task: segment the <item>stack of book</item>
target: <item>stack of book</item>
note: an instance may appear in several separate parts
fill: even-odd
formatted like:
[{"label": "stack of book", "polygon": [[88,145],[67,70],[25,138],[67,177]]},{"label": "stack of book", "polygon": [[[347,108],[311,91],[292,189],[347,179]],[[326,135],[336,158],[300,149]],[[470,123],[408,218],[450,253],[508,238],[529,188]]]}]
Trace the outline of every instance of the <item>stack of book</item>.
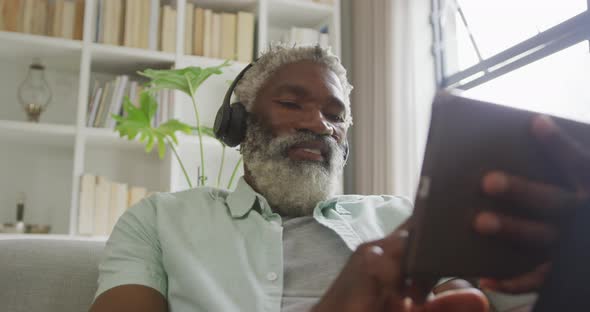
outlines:
[{"label": "stack of book", "polygon": [[82,40],[83,32],[84,8],[84,0],[0,0],[0,30],[66,38],[69,39]]},{"label": "stack of book", "polygon": [[149,195],[146,188],[132,186],[122,183],[113,182],[102,176],[97,176],[90,174],[84,174],[81,178],[80,188],[78,226],[78,233],[81,235],[96,235],[98,236],[109,235],[118,219],[125,211],[129,207],[135,204],[145,197]]},{"label": "stack of book", "polygon": [[319,30],[308,28],[295,27],[291,27],[289,31],[284,33],[281,39],[283,42],[287,42],[292,44],[303,45],[316,45],[318,44],[324,48],[327,48],[329,45],[329,37],[327,27],[323,27]]},{"label": "stack of book", "polygon": [[160,9],[160,0],[98,0],[96,26],[95,41],[100,43],[146,49],[157,50],[158,46],[158,40]]},{"label": "stack of book", "polygon": [[[139,106],[139,95],[144,89],[138,82],[129,80],[129,76],[125,75],[120,75],[113,80],[105,82],[95,80],[94,86],[88,106],[87,123],[87,127],[106,128],[114,129],[116,125],[116,121],[111,116],[112,114],[123,115],[123,102],[126,96],[134,105]],[[163,89],[154,93],[158,106],[156,117],[152,122],[152,126],[156,127],[167,120],[173,104],[173,92],[167,89]]]},{"label": "stack of book", "polygon": [[251,62],[253,57],[254,47],[254,39],[255,21],[254,14],[249,12],[228,13],[224,12],[213,12],[212,10],[196,7],[191,3],[187,3],[186,6],[184,41],[185,54],[190,54],[207,57],[241,61],[242,62]]}]

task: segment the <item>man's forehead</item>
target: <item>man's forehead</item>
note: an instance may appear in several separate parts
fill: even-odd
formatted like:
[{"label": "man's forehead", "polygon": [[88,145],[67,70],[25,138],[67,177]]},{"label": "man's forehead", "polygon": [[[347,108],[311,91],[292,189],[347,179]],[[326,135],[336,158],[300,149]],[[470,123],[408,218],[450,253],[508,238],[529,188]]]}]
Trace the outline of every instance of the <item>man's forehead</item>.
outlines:
[{"label": "man's forehead", "polygon": [[292,91],[297,88],[309,89],[314,87],[323,86],[328,88],[335,93],[341,96],[343,92],[343,88],[340,81],[337,76],[327,65],[311,61],[302,61],[300,62],[286,64],[278,68],[273,75],[270,76],[267,83],[267,87],[271,87],[273,90]]}]

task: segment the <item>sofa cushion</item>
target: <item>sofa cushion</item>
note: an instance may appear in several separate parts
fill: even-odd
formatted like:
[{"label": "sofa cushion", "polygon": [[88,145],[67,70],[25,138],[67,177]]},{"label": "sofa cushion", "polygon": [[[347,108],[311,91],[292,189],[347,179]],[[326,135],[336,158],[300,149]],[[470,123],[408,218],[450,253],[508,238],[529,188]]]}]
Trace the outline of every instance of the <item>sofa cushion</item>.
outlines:
[{"label": "sofa cushion", "polygon": [[68,312],[88,311],[93,299],[97,287],[98,265],[105,243],[101,241],[38,238],[16,238],[14,239],[0,239],[0,310],[16,312],[25,311],[29,312],[42,311],[51,312],[55,311]]}]

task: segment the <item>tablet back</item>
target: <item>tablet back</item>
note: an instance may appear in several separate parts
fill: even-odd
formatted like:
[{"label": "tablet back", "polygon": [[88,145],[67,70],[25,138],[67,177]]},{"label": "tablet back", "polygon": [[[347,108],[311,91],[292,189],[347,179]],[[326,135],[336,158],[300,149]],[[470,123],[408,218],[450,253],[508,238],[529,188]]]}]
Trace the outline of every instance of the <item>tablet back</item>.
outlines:
[{"label": "tablet back", "polygon": [[[540,264],[548,256],[535,250],[501,240],[477,235],[474,231],[472,225],[475,214],[483,210],[501,209],[513,215],[527,215],[527,211],[521,207],[485,196],[481,190],[481,178],[489,171],[498,170],[544,182],[569,187],[561,173],[531,134],[531,120],[537,113],[479,101],[444,92],[438,93],[433,104],[431,122],[418,192],[415,201],[414,226],[411,230],[404,266],[408,276],[435,277],[449,276],[472,277],[509,277],[529,270],[536,264]],[[556,123],[568,133],[590,146],[590,126],[581,123],[555,118]]]}]

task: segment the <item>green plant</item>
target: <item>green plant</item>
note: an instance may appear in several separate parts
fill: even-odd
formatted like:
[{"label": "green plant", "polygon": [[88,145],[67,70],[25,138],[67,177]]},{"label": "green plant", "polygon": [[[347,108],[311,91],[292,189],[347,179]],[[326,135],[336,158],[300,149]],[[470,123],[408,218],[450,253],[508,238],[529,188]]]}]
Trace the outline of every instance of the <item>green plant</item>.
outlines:
[{"label": "green plant", "polygon": [[[124,100],[123,107],[124,112],[123,116],[111,115],[118,122],[115,129],[121,137],[125,137],[129,140],[134,140],[139,136],[139,141],[145,143],[145,152],[151,152],[156,144],[160,158],[165,157],[166,146],[170,147],[182,170],[188,185],[192,188],[193,184],[175,147],[178,143],[176,132],[188,134],[196,133],[198,137],[200,157],[200,164],[201,172],[204,172],[205,164],[203,142],[203,136],[208,136],[216,139],[212,128],[201,125],[197,102],[195,98],[197,89],[211,76],[222,74],[222,69],[230,65],[228,60],[220,65],[206,68],[196,67],[187,67],[182,69],[160,70],[149,69],[138,73],[143,76],[149,78],[148,88],[140,93],[138,105],[134,105],[126,96]],[[196,120],[196,125],[189,125],[176,119],[171,119],[156,127],[152,127],[152,121],[155,117],[158,105],[153,93],[161,89],[169,89],[181,91],[190,97]],[[222,155],[216,184],[218,188],[221,184],[221,177],[225,159],[226,145],[219,141],[222,146]],[[242,160],[240,157],[233,170],[226,188],[230,189]],[[203,173],[197,178],[197,186],[206,185],[206,177]]]}]

